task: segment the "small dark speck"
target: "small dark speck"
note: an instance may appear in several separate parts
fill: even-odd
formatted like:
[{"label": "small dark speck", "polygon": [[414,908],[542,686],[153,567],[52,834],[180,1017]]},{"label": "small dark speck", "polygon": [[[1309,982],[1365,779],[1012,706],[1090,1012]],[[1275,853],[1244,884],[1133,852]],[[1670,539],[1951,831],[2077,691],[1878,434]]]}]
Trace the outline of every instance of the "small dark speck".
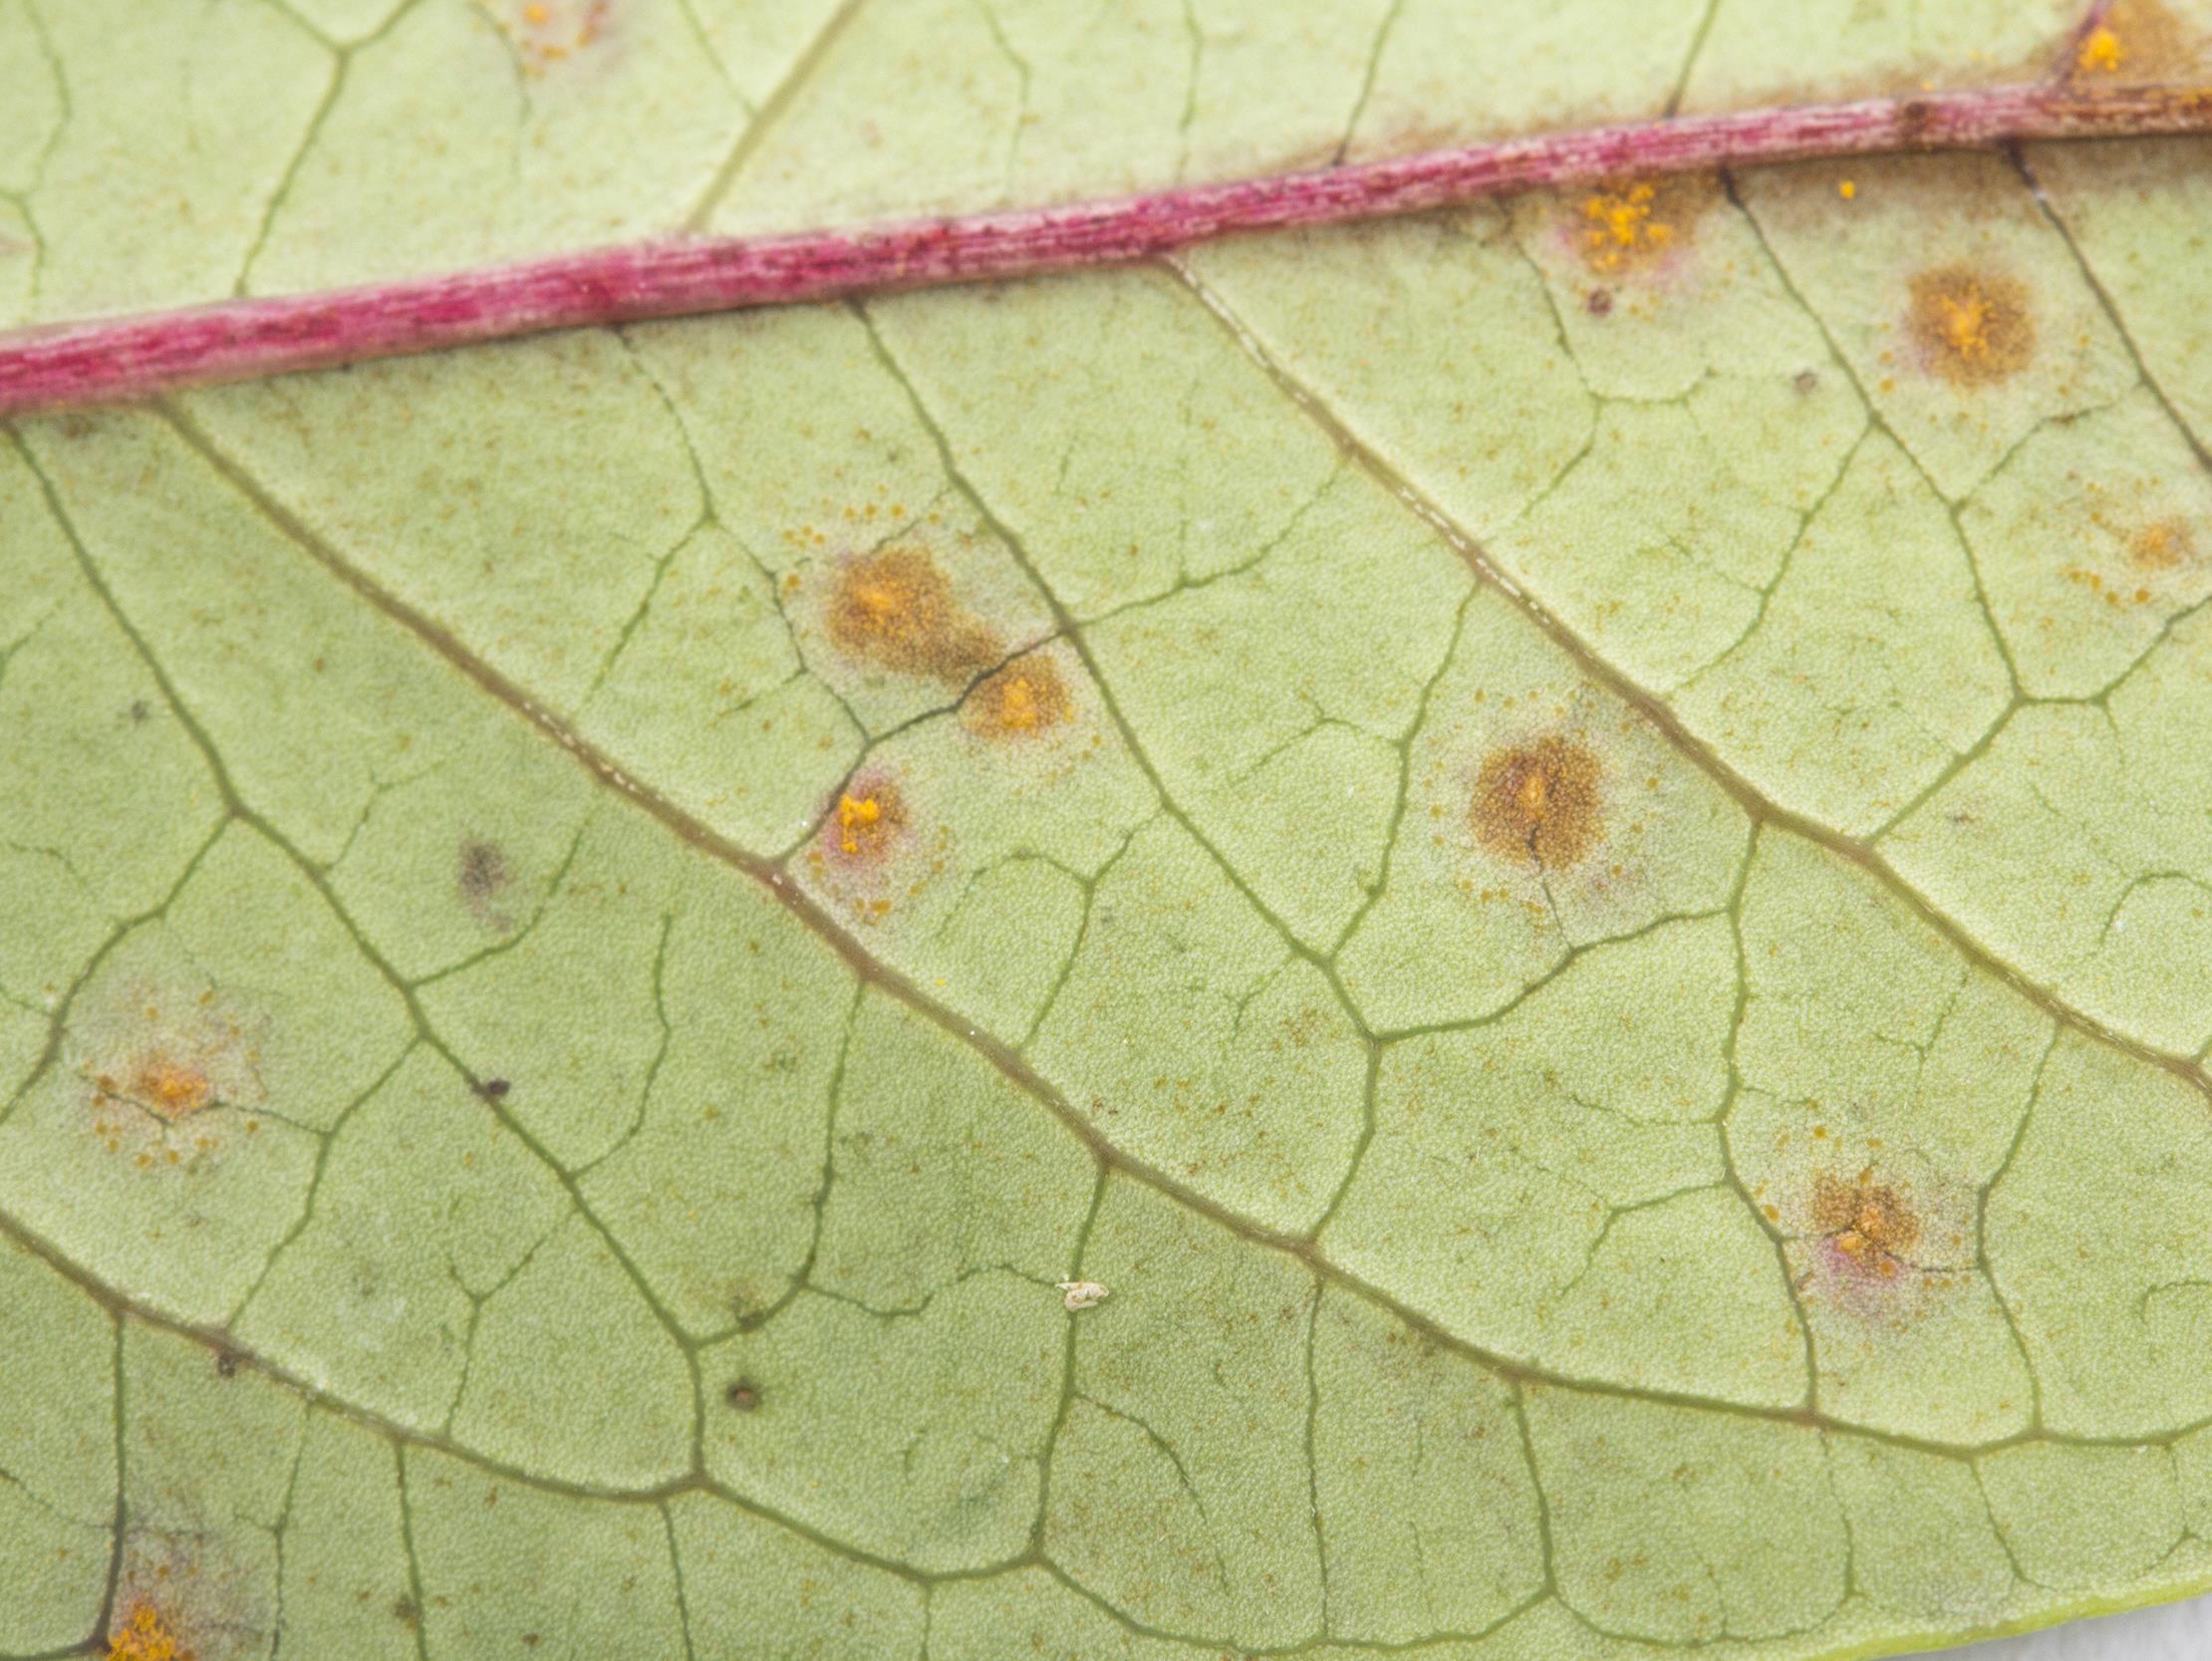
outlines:
[{"label": "small dark speck", "polygon": [[1808,395],[1815,390],[1818,384],[1817,374],[1811,368],[1800,371],[1794,379],[1793,384],[1796,391],[1801,395]]},{"label": "small dark speck", "polygon": [[488,1100],[496,1101],[504,1098],[511,1088],[510,1081],[503,1077],[493,1077],[482,1081],[476,1086],[478,1094]]},{"label": "small dark speck", "polygon": [[150,717],[150,707],[144,698],[134,699],[128,709],[129,718],[136,723],[141,723]]},{"label": "small dark speck", "polygon": [[215,1367],[220,1377],[227,1379],[234,1377],[237,1370],[237,1358],[231,1351],[224,1350],[216,1352]]},{"label": "small dark speck", "polygon": [[725,1393],[725,1399],[730,1407],[736,1411],[750,1413],[758,1408],[760,1396],[758,1388],[751,1381],[740,1379],[730,1384]]},{"label": "small dark speck", "polygon": [[403,1595],[395,1601],[392,1607],[392,1615],[400,1621],[412,1626],[418,1620],[418,1613],[415,1605],[412,1598]]},{"label": "small dark speck", "polygon": [[1608,315],[1613,307],[1613,295],[1610,290],[1602,288],[1594,288],[1585,296],[1585,309],[1591,316],[1600,317]]},{"label": "small dark speck", "polygon": [[499,846],[477,838],[468,838],[460,844],[456,873],[456,885],[462,898],[483,922],[503,933],[512,925],[504,915],[493,910],[491,902],[511,883],[512,875],[506,858]]}]

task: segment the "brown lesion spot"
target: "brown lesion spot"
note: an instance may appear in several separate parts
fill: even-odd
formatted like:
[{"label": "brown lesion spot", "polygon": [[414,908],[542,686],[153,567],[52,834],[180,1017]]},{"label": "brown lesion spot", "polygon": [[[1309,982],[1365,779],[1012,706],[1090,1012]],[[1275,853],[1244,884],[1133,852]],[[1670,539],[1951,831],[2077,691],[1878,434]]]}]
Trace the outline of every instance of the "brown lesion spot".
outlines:
[{"label": "brown lesion spot", "polygon": [[945,573],[925,551],[909,546],[893,546],[846,562],[838,572],[824,621],[832,642],[844,653],[867,664],[899,673],[963,686],[1002,655],[994,633],[960,604]]},{"label": "brown lesion spot", "polygon": [[1955,385],[1977,387],[2002,382],[2026,366],[2034,355],[2036,333],[2025,286],[2015,278],[1956,263],[1918,273],[1910,281],[1906,328],[1927,371]]},{"label": "brown lesion spot", "polygon": [[1058,667],[1049,657],[1038,655],[1017,660],[980,682],[968,703],[967,718],[970,727],[986,737],[1019,738],[1037,735],[1065,722],[1073,711],[1072,697]]},{"label": "brown lesion spot", "polygon": [[2144,525],[2127,538],[2127,555],[2130,564],[2139,571],[2153,573],[2172,571],[2192,561],[2196,553],[2195,532],[2187,520],[2170,516]]},{"label": "brown lesion spot", "polygon": [[1530,862],[1550,870],[1566,870],[1582,862],[1602,835],[1603,764],[1587,745],[1553,733],[1528,742],[1494,749],[1482,760],[1474,786],[1468,818],[1480,844],[1497,855]]},{"label": "brown lesion spot", "polygon": [[[89,1088],[92,1130],[113,1153],[134,1149],[139,1164],[174,1163],[219,1147],[219,1134],[210,1128],[216,1109],[246,1107],[263,1100],[258,1027],[225,1010],[211,987],[193,998],[140,987],[120,1006],[88,1024],[82,1035],[92,1053],[79,1069]],[[254,1133],[259,1123],[248,1117],[240,1128]]]},{"label": "brown lesion spot", "polygon": [[1848,1182],[1824,1171],[1815,1175],[1811,1209],[1815,1228],[1835,1251],[1860,1271],[1886,1278],[1895,1276],[1922,1236],[1922,1225],[1910,1202],[1896,1188],[1875,1182],[1870,1167]]},{"label": "brown lesion spot", "polygon": [[126,1082],[104,1074],[100,1080],[104,1092],[125,1097],[171,1124],[216,1103],[215,1087],[203,1065],[174,1053],[155,1051],[141,1057]]}]

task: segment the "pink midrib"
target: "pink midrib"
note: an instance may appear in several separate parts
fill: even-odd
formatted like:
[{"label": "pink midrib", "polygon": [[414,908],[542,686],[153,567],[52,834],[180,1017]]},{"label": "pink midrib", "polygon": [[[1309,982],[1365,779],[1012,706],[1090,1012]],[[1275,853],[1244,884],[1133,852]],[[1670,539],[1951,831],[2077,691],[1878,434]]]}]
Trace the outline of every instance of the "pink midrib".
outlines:
[{"label": "pink midrib", "polygon": [[181,386],[261,377],[551,331],[1130,263],[1220,236],[1409,213],[1527,189],[1815,158],[2074,138],[2192,134],[2212,131],[2212,89],[2159,87],[2090,93],[2072,86],[2043,84],[1626,124],[1044,209],[996,212],[783,236],[665,240],[320,293],[251,300],[0,334],[0,415],[148,397]]}]

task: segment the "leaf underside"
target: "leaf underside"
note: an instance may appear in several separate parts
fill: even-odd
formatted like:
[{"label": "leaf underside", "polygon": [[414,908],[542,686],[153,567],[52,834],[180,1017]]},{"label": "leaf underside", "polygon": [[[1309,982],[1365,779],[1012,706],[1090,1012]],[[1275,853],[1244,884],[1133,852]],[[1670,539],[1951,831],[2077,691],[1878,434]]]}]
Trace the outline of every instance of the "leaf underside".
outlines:
[{"label": "leaf underside", "polygon": [[[1406,1653],[1437,1661],[1834,1661],[2182,1595],[2212,1585],[2212,145],[2172,139],[1831,164],[1641,184],[1204,247],[1165,266],[544,339],[25,420],[0,431],[0,1656],[1130,1658]],[[2047,73],[2190,72],[2212,8],[2121,0],[2093,52],[2068,6],[1584,0],[1491,17],[1443,0],[670,2],[0,0],[0,325],[347,283],[690,227],[742,230],[1102,194],[1546,126]]]}]

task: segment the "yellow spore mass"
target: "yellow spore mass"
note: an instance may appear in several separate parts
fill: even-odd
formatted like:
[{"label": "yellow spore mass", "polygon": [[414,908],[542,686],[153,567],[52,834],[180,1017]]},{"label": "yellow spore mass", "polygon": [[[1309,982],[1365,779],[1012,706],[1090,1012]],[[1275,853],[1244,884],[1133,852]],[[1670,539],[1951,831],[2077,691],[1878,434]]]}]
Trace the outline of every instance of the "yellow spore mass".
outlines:
[{"label": "yellow spore mass", "polygon": [[183,1648],[156,1609],[150,1603],[139,1601],[110,1639],[108,1653],[111,1661],[193,1661],[192,1653]]},{"label": "yellow spore mass", "polygon": [[1962,294],[1940,298],[1941,318],[1939,328],[1953,350],[1962,358],[1986,358],[1990,350],[1988,332],[1992,311],[1991,304],[1976,286],[1969,285]]},{"label": "yellow spore mass", "polygon": [[2125,57],[2124,48],[2112,29],[2100,24],[2082,39],[2076,53],[2076,68],[2083,73],[2112,73],[2117,71]]},{"label": "yellow spore mass", "polygon": [[1048,657],[1032,657],[1015,663],[988,678],[977,688],[965,717],[971,729],[989,738],[1026,738],[1038,735],[1070,718],[1073,707],[1072,697],[1057,668]]},{"label": "yellow spore mass", "polygon": [[838,808],[841,848],[847,855],[858,855],[861,851],[861,834],[878,824],[882,816],[881,802],[873,796],[858,798],[842,794]]},{"label": "yellow spore mass", "polygon": [[1658,251],[1672,242],[1674,227],[1654,215],[1656,187],[1649,183],[1637,183],[1620,190],[1595,192],[1583,201],[1585,256],[1598,269],[1614,270],[1633,257]]},{"label": "yellow spore mass", "polygon": [[1023,730],[1033,729],[1038,723],[1039,711],[1037,698],[1029,681],[1024,677],[1016,677],[1006,685],[1001,701],[1000,719],[1007,727]]}]

